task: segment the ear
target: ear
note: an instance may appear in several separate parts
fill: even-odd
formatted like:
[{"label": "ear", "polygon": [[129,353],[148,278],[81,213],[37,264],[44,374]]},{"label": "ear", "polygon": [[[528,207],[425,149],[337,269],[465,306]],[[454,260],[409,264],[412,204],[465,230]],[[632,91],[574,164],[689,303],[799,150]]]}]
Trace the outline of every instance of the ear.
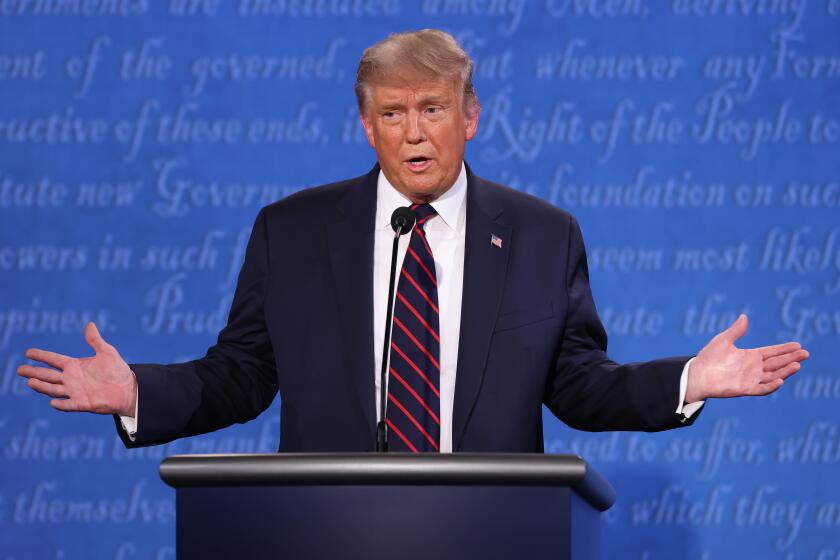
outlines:
[{"label": "ear", "polygon": [[476,135],[479,121],[480,110],[476,107],[474,111],[471,111],[471,115],[467,114],[465,121],[466,126],[465,131],[465,140],[468,141],[472,139]]},{"label": "ear", "polygon": [[371,123],[364,113],[360,113],[360,119],[364,128],[366,137],[369,144],[373,149],[376,149],[375,138],[373,132],[373,127]]}]

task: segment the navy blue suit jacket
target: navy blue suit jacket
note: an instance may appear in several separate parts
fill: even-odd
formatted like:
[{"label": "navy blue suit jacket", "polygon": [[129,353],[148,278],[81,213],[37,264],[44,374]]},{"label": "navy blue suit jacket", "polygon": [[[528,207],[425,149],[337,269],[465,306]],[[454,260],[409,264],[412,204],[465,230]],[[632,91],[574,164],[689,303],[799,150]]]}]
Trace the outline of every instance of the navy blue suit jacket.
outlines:
[{"label": "navy blue suit jacket", "polygon": [[[139,430],[133,443],[116,423],[127,446],[157,444],[251,420],[270,404],[279,388],[281,399],[281,451],[365,451],[374,449],[375,421],[373,314],[373,256],[378,165],[365,176],[299,192],[261,210],[254,225],[226,327],[203,359],[172,365],[132,364],[139,386]],[[468,170],[467,215],[462,312],[453,419],[453,450],[480,452],[542,452],[542,403],[569,426],[586,430],[663,430],[683,425],[676,412],[680,376],[687,357],[619,366],[605,354],[607,339],[591,296],[584,246],[578,225],[572,216],[536,198],[481,179]],[[491,234],[503,240],[501,248],[490,244]]]}]

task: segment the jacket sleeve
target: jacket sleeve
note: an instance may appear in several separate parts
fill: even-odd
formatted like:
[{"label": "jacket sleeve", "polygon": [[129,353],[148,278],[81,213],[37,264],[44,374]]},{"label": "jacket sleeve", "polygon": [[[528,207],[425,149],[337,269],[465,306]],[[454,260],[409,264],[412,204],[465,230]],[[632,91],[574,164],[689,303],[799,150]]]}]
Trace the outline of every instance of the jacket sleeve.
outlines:
[{"label": "jacket sleeve", "polygon": [[200,434],[253,419],[269,406],[278,390],[275,361],[264,314],[264,300],[270,272],[268,256],[269,243],[264,208],[256,219],[239,276],[226,327],[219,333],[216,344],[209,349],[203,358],[183,363],[166,365],[150,364],[130,364],[138,382],[138,429],[133,442],[125,432],[117,415],[115,421],[119,435],[128,448],[165,443],[178,438]]},{"label": "jacket sleeve", "polygon": [[675,412],[678,406],[680,378],[684,367],[690,357],[674,357],[647,362],[621,365],[609,359],[606,353],[607,336],[598,316],[590,288],[585,249],[580,229],[573,217],[570,222],[566,286],[568,304],[564,330],[555,355],[553,370],[549,376],[545,394],[545,404],[559,419],[574,428],[588,431],[621,430],[658,431],[692,424],[698,413],[688,420]]}]

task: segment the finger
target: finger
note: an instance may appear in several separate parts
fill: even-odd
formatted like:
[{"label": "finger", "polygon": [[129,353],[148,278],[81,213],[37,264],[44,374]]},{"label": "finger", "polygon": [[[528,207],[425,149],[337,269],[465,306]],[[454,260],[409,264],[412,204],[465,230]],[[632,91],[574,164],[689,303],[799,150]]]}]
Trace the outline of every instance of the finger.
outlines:
[{"label": "finger", "polygon": [[809,357],[809,353],[805,350],[797,350],[797,351],[763,360],[763,370],[766,372],[773,372],[788,365],[793,362],[799,362],[803,361]]},{"label": "finger", "polygon": [[73,360],[71,357],[53,352],[39,349],[31,348],[26,351],[26,357],[33,360],[45,363],[58,369],[63,370],[69,362]]},{"label": "finger", "polygon": [[21,377],[38,379],[50,383],[61,383],[62,380],[61,373],[52,369],[27,365],[22,365],[17,368],[17,372]]},{"label": "finger", "polygon": [[77,408],[71,399],[61,399],[57,398],[50,401],[50,405],[54,408],[61,411],[67,412],[76,411]]},{"label": "finger", "polygon": [[755,396],[763,396],[768,395],[776,391],[783,386],[784,382],[782,379],[775,379],[775,380],[764,383],[758,385],[757,388],[753,394]]},{"label": "finger", "polygon": [[38,392],[54,398],[67,397],[66,388],[62,385],[44,382],[38,379],[31,378],[27,381],[27,385],[32,389]]},{"label": "finger", "polygon": [[100,352],[106,350],[108,346],[107,342],[103,339],[96,326],[93,322],[90,322],[86,325],[84,335],[87,342],[95,352]]},{"label": "finger", "polygon": [[768,346],[756,348],[756,349],[761,355],[765,359],[799,350],[802,346],[797,342],[788,342],[783,344]]},{"label": "finger", "polygon": [[777,370],[773,372],[766,372],[764,378],[764,382],[769,382],[775,379],[785,379],[789,377],[801,369],[801,364],[798,362],[793,362],[784,367]]},{"label": "finger", "polygon": [[727,340],[733,343],[742,337],[747,332],[749,324],[748,318],[745,314],[741,314],[731,326],[720,334]]}]

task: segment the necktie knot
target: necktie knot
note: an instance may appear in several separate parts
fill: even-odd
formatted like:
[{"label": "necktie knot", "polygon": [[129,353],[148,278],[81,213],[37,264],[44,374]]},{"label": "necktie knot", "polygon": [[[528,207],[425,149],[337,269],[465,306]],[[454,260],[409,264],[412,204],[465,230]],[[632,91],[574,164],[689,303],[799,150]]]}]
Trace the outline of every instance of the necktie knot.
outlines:
[{"label": "necktie knot", "polygon": [[436,215],[438,215],[436,211],[430,204],[426,203],[427,204],[414,204],[411,208],[415,213],[417,220],[418,225],[424,224],[427,220]]}]

